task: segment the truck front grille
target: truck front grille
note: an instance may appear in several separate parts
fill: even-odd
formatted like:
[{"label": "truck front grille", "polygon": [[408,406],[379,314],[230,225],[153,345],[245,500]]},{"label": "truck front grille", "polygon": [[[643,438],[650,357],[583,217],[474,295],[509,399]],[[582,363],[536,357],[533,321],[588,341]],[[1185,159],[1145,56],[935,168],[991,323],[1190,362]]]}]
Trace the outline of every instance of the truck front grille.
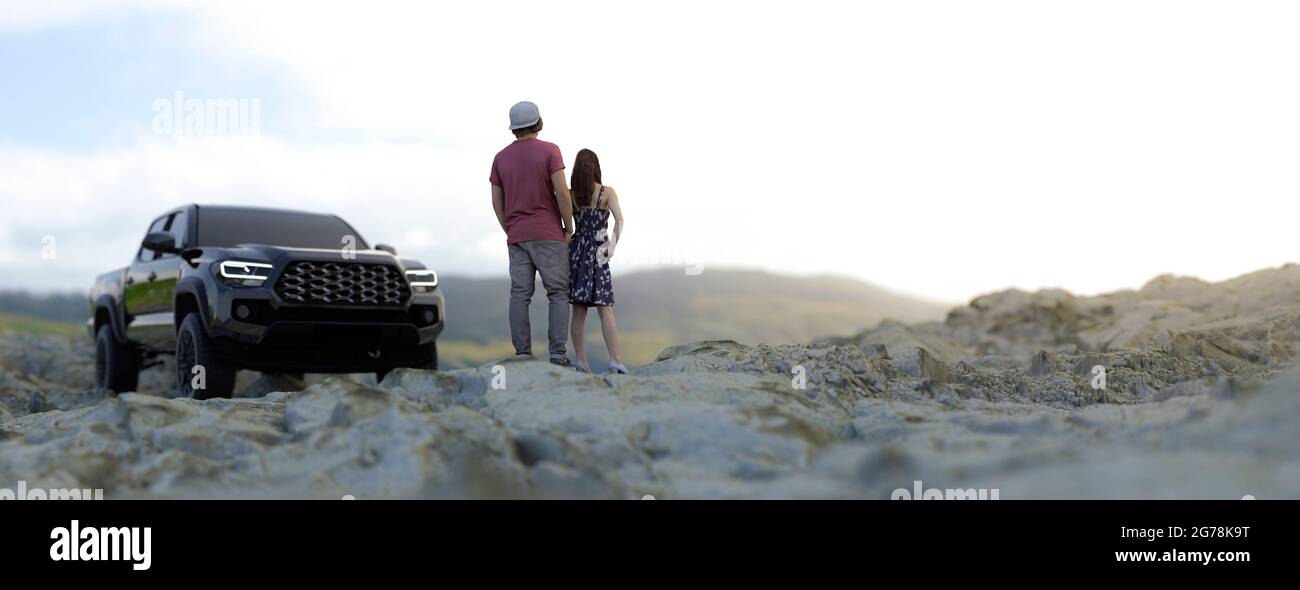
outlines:
[{"label": "truck front grille", "polygon": [[374,263],[348,262],[295,261],[290,264],[281,275],[276,286],[276,293],[288,302],[317,304],[394,306],[405,304],[410,296],[410,289],[402,272],[396,266]]}]

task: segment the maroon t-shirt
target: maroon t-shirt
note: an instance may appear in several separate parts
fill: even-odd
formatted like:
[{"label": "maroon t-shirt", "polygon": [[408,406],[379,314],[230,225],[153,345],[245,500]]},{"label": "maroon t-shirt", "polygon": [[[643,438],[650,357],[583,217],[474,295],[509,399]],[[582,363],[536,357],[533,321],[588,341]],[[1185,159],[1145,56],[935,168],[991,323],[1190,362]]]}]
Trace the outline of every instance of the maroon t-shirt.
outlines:
[{"label": "maroon t-shirt", "polygon": [[565,168],[559,148],[554,144],[533,138],[513,142],[495,156],[491,170],[490,181],[492,185],[501,187],[504,192],[504,205],[508,238],[508,244],[532,240],[564,240],[564,234],[550,175]]}]

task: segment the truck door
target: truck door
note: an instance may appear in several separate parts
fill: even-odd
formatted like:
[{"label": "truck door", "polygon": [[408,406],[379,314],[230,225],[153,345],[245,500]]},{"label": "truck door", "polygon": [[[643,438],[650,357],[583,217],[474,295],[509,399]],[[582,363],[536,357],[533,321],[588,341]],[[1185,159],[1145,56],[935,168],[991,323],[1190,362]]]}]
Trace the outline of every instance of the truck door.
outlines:
[{"label": "truck door", "polygon": [[[124,298],[128,322],[128,334],[130,339],[152,349],[170,351],[174,346],[175,331],[173,313],[174,290],[180,277],[182,259],[174,254],[157,252],[141,247],[127,274]],[[159,218],[149,227],[149,232],[163,232],[172,234],[178,246],[184,247],[187,222],[184,211],[177,211]]]}]

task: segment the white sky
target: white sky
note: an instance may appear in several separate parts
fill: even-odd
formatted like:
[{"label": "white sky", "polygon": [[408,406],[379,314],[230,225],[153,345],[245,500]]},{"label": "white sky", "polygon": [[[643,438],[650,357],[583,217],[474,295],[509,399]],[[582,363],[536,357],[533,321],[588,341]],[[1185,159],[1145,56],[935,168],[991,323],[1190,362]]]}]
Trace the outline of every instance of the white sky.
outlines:
[{"label": "white sky", "polygon": [[[563,2],[347,3],[9,3],[0,12],[0,31],[38,31],[79,22],[121,27],[112,14],[161,14],[182,23],[167,41],[239,72],[245,67],[274,72],[281,86],[263,96],[263,134],[256,139],[177,139],[150,134],[150,103],[120,125],[122,139],[92,148],[65,148],[0,136],[1,265],[19,271],[0,280],[0,286],[85,287],[94,272],[125,264],[151,215],[183,201],[251,203],[339,212],[372,241],[390,242],[446,273],[504,274],[506,248],[490,209],[487,176],[492,154],[512,138],[505,129],[508,106],[524,98],[539,103],[547,126],[542,138],[559,143],[568,162],[582,146],[600,153],[607,183],[618,188],[629,224],[615,269],[670,263],[753,267],[796,274],[836,273],[936,299],[958,301],[998,288],[1060,286],[1080,293],[1134,287],[1165,271],[1217,279],[1300,259],[1296,229],[1300,184],[1300,4],[1284,2]],[[39,259],[41,236],[58,237],[58,259]],[[124,76],[149,64],[123,63]]]}]

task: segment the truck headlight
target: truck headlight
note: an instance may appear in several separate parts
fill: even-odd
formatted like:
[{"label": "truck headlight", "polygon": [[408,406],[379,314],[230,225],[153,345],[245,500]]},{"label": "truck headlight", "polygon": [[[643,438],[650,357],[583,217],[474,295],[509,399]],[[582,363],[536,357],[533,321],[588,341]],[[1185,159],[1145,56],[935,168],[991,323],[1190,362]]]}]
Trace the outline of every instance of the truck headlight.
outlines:
[{"label": "truck headlight", "polygon": [[270,275],[273,267],[271,264],[232,260],[220,262],[218,272],[221,278],[228,284],[234,286],[260,286]]},{"label": "truck headlight", "polygon": [[438,285],[438,279],[436,271],[425,269],[419,270],[407,270],[405,274],[413,292],[418,293],[428,293],[433,291]]}]

